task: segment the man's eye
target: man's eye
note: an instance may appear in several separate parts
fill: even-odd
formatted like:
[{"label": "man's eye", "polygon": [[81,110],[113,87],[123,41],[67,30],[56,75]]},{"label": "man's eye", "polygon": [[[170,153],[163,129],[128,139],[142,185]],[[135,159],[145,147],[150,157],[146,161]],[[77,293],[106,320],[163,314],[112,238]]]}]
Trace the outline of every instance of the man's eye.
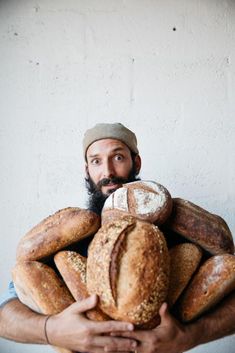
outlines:
[{"label": "man's eye", "polygon": [[97,165],[101,162],[100,161],[99,159],[95,159],[91,161],[91,164],[96,165]]},{"label": "man's eye", "polygon": [[115,158],[116,161],[122,161],[123,160],[123,156],[121,155],[116,155]]}]

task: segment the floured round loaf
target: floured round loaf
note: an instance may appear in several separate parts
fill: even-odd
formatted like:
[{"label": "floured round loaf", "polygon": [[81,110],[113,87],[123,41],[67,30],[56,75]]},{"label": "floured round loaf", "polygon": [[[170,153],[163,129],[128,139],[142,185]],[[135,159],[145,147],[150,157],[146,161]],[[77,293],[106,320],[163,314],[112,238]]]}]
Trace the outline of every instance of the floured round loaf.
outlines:
[{"label": "floured round loaf", "polygon": [[170,214],[172,209],[172,202],[171,195],[165,187],[153,181],[138,181],[124,184],[123,187],[118,189],[107,198],[102,211],[102,224],[104,224],[115,219],[118,219],[120,215],[127,214],[131,214],[139,219],[160,225],[166,221]]},{"label": "floured round loaf", "polygon": [[20,241],[17,250],[17,256],[16,254],[17,261],[28,260],[40,260],[54,254],[65,247],[78,241],[96,232],[100,225],[100,217],[93,212],[85,209],[70,207],[58,211],[54,214],[46,218],[28,232]]},{"label": "floured round loaf", "polygon": [[173,211],[167,223],[167,227],[183,236],[193,242],[199,245],[204,249],[213,255],[225,253],[234,254],[234,245],[232,235],[226,223],[222,218],[207,211],[191,202],[178,198],[173,198]]},{"label": "floured round loaf", "polygon": [[158,228],[152,224],[138,220],[130,216],[125,216],[116,221],[105,224],[95,235],[89,247],[87,265],[87,289],[90,294],[97,294],[100,299],[101,310],[114,319],[132,322],[133,324],[140,325],[149,322],[158,312],[161,305],[166,298],[169,284],[169,256],[165,238]]},{"label": "floured round loaf", "polygon": [[208,259],[199,269],[183,296],[180,305],[179,313],[182,321],[186,322],[197,318],[205,312],[215,306],[224,297],[234,290],[235,290],[235,256],[228,254],[214,256]]},{"label": "floured round loaf", "polygon": [[[12,275],[15,288],[20,301],[34,311],[40,313],[47,315],[53,315],[62,311],[74,302],[74,300],[64,283],[57,275],[53,269],[42,263],[35,261],[24,261],[16,265],[12,271]],[[53,346],[56,351],[62,353],[75,353],[75,352],[64,348]]]},{"label": "floured round loaf", "polygon": [[[65,283],[76,301],[80,301],[86,299],[89,295],[86,284],[86,265],[87,259],[76,252],[72,251],[59,251],[54,257],[55,264],[59,271]],[[98,308],[90,310],[86,312],[86,315],[89,319],[97,321],[103,321],[111,319]]]},{"label": "floured round loaf", "polygon": [[173,306],[191,279],[194,273],[198,267],[202,257],[202,250],[197,245],[190,243],[180,244],[175,246],[169,250],[170,258],[170,269],[171,267],[170,276],[170,282],[168,294],[167,301],[170,307]]}]

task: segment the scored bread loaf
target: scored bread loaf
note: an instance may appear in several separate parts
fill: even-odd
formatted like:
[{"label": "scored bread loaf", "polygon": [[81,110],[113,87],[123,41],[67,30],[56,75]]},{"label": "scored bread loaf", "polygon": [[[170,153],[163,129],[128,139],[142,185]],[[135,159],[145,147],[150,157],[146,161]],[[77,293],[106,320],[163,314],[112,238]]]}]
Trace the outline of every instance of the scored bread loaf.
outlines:
[{"label": "scored bread loaf", "polygon": [[20,241],[18,246],[16,255],[17,261],[30,260],[40,260],[54,254],[65,247],[78,241],[96,232],[100,225],[100,218],[98,215],[91,211],[84,209],[72,207],[68,207],[59,211],[43,220],[29,231]]},{"label": "scored bread loaf", "polygon": [[112,220],[117,219],[122,215],[126,214],[130,214],[141,220],[147,221],[159,225],[165,222],[172,210],[172,200],[169,191],[162,185],[153,181],[138,181],[124,184],[122,188],[117,189],[114,193],[111,194],[105,202],[102,212],[102,225]]},{"label": "scored bread loaf", "polygon": [[92,242],[89,247],[87,265],[87,286],[89,294],[97,294],[100,299],[101,310],[114,319],[128,321],[134,324],[139,325],[149,322],[158,312],[161,305],[166,298],[169,284],[169,255],[164,236],[156,226],[152,224],[138,220],[130,216],[125,216],[113,222],[108,223],[101,227],[94,237]]},{"label": "scored bread loaf", "polygon": [[179,314],[182,321],[187,322],[197,318],[220,302],[222,298],[227,295],[235,289],[235,255],[224,254],[222,255],[217,255],[210,258],[201,266],[183,295],[179,308]]},{"label": "scored bread loaf", "polygon": [[168,294],[167,301],[170,307],[173,306],[191,279],[194,273],[198,267],[202,257],[202,250],[197,245],[190,243],[185,243],[183,244],[179,244],[173,247],[169,250],[170,258],[170,281]]},{"label": "scored bread loaf", "polygon": [[[80,301],[86,299],[89,295],[86,284],[86,265],[87,259],[76,252],[72,251],[59,251],[54,257],[55,264],[63,278],[64,281],[76,301]],[[96,321],[103,321],[111,319],[98,308],[90,310],[86,312],[86,316],[90,319]]]},{"label": "scored bread loaf", "polygon": [[[47,315],[53,315],[62,311],[74,302],[74,300],[62,280],[57,275],[53,269],[42,263],[35,261],[23,261],[20,263],[16,264],[12,271],[12,276],[15,288],[20,301],[34,311],[40,313]],[[63,348],[54,346],[52,347],[61,353],[73,353],[73,351]]]},{"label": "scored bread loaf", "polygon": [[173,211],[167,223],[167,227],[183,236],[193,242],[199,245],[204,249],[213,255],[225,253],[234,254],[234,245],[232,235],[226,223],[222,218],[207,211],[191,202],[178,198],[173,198]]}]

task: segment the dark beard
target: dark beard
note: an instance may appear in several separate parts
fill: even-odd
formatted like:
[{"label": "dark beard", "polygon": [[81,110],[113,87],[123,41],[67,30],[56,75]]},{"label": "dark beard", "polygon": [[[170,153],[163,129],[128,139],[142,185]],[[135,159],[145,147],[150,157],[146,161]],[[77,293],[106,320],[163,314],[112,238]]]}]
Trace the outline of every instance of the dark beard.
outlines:
[{"label": "dark beard", "polygon": [[103,194],[101,190],[101,187],[109,184],[110,183],[119,184],[123,184],[131,182],[140,180],[140,178],[136,176],[138,175],[135,165],[133,165],[133,167],[129,174],[128,178],[115,177],[111,178],[107,178],[103,179],[97,184],[94,183],[90,176],[88,176],[85,180],[86,186],[88,193],[89,197],[88,202],[88,209],[98,214],[99,215],[101,215],[102,209],[106,200],[109,196],[109,195],[115,191],[115,189],[113,189],[109,190],[108,194]]}]

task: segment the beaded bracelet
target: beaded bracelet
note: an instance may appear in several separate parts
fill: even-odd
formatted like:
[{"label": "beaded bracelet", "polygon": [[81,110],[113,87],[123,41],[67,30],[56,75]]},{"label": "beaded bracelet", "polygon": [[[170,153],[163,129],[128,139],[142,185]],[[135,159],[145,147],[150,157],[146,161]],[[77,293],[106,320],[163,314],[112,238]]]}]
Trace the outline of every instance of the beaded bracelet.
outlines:
[{"label": "beaded bracelet", "polygon": [[47,333],[47,324],[48,320],[51,316],[52,315],[48,315],[45,319],[44,324],[44,333],[47,345],[48,344],[50,344]]}]

